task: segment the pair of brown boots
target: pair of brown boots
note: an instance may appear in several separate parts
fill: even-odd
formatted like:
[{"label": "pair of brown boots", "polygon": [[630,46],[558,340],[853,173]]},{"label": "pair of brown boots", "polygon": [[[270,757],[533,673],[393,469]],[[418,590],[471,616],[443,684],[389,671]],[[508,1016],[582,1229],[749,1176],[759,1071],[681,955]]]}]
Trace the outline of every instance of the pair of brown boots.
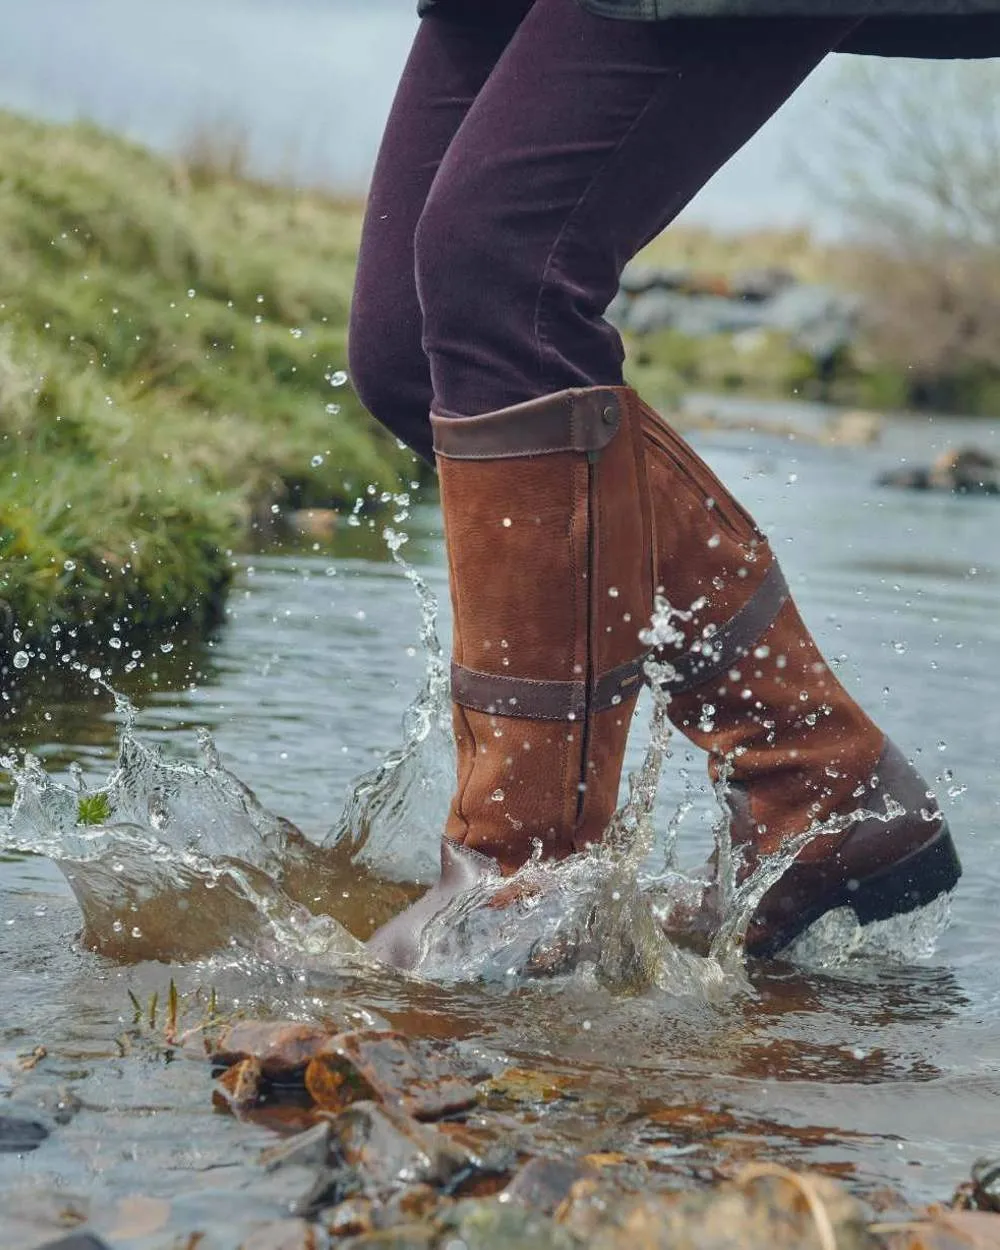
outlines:
[{"label": "pair of brown boots", "polygon": [[[457,893],[491,873],[512,874],[534,854],[558,860],[600,842],[614,813],[627,735],[644,674],[645,653],[639,639],[658,593],[690,616],[676,649],[656,657],[672,666],[669,713],[674,725],[709,754],[713,777],[725,768],[733,845],[741,849],[740,878],[795,837],[836,815],[837,831],[808,839],[780,880],[765,894],[746,936],[748,954],[774,955],[829,909],[850,906],[862,924],[912,910],[954,887],[961,870],[947,826],[926,784],[839,684],[805,628],[766,540],[749,516],[691,448],[628,388],[591,388],[564,392],[479,417],[432,417],[445,524],[454,624],[452,684],[459,773],[442,845],[442,878],[421,900],[374,934],[370,953],[401,968],[414,966],[425,924]],[[702,945],[720,923],[718,891],[709,885],[698,908],[672,921]]]}]

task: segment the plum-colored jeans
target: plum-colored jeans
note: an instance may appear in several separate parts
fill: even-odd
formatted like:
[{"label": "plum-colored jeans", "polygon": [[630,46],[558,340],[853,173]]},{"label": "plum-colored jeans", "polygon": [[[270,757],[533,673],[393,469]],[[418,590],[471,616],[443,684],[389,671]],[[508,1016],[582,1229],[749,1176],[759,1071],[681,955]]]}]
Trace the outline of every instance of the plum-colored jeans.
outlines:
[{"label": "plum-colored jeans", "polygon": [[672,220],[714,173],[759,129],[810,72],[857,24],[850,18],[683,20],[650,23],[604,19],[585,12],[574,0],[448,0],[422,20],[385,129],[367,207],[350,323],[349,358],[353,383],[370,413],[426,459],[432,459],[429,413],[474,415],[576,386],[621,385],[623,352],[619,335],[604,317],[626,263]]}]

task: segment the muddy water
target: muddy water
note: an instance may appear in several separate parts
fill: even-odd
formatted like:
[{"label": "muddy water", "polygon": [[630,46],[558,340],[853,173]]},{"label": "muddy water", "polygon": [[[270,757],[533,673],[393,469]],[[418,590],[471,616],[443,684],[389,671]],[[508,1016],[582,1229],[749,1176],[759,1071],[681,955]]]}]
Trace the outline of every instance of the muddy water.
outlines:
[{"label": "muddy water", "polygon": [[[255,1161],[269,1131],[212,1113],[208,1067],[164,1048],[155,1030],[135,1023],[130,991],[145,1009],[155,991],[162,1009],[171,975],[183,994],[215,992],[222,1008],[318,1017],[336,1001],[420,1035],[456,1038],[488,1069],[513,1065],[545,1073],[550,1096],[511,1115],[510,1138],[534,1150],[618,1152],[653,1185],[687,1184],[750,1155],[832,1170],[871,1194],[887,1189],[906,1201],[946,1196],[978,1155],[995,1151],[1000,1089],[1000,940],[993,847],[1000,800],[1000,561],[996,548],[1000,502],[878,491],[871,483],[878,468],[968,436],[997,450],[995,430],[900,421],[875,451],[833,450],[739,434],[714,436],[699,445],[769,529],[806,616],[845,681],[936,783],[967,866],[947,933],[932,943],[918,925],[905,941],[872,940],[849,960],[828,940],[803,963],[753,968],[716,992],[670,981],[639,995],[618,994],[581,975],[560,982],[414,983],[343,957],[340,931],[296,913],[268,944],[247,940],[225,875],[196,891],[193,950],[176,948],[177,911],[158,930],[151,912],[96,904],[87,940],[119,956],[98,955],[79,942],[80,911],[63,875],[48,858],[7,856],[0,868],[0,1112],[41,1120],[52,1134],[33,1154],[0,1153],[0,1222],[5,1247],[31,1247],[86,1210],[119,1247],[171,1246],[175,1233],[208,1229],[207,1246],[232,1247],[256,1221],[283,1213],[296,1178],[262,1174]],[[432,700],[410,713],[407,735],[425,739],[410,762],[388,753],[401,742],[400,716],[427,672],[414,589],[393,563],[372,557],[371,534],[346,533],[343,550],[246,557],[228,625],[210,645],[147,646],[132,673],[121,672],[130,645],[101,657],[139,710],[116,810],[143,801],[154,829],[199,826],[194,848],[217,864],[234,855],[258,888],[277,878],[294,898],[360,931],[401,901],[401,881],[426,873],[446,792],[447,747]],[[122,715],[86,674],[57,674],[51,656],[15,676],[5,740],[35,753],[56,783],[78,762],[90,786],[102,786],[115,761]],[[715,806],[700,784],[702,760],[675,740],[655,820],[659,845],[681,802],[692,805],[679,826],[681,862],[696,865],[709,847]],[[406,552],[438,595],[446,590],[437,516],[428,506],[413,515]],[[266,814],[280,813],[320,843],[349,825],[351,854],[310,855]],[[89,852],[55,832],[51,853],[78,860]],[[198,750],[197,726],[210,729],[224,768]],[[340,818],[354,778],[369,776],[344,821]],[[26,1072],[17,1059],[41,1044],[49,1054]],[[138,1210],[115,1204],[136,1193],[157,1201]],[[630,764],[638,765],[645,740],[638,721]],[[253,788],[264,810],[258,810],[225,769]],[[173,805],[170,819],[149,804],[154,793]]]}]

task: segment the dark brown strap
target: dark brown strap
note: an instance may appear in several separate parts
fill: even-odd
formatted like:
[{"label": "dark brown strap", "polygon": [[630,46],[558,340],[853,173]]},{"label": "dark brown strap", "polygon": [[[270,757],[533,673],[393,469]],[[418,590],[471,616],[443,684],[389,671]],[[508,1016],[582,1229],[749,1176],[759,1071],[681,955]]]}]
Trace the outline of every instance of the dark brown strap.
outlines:
[{"label": "dark brown strap", "polygon": [[585,682],[536,680],[484,673],[453,663],[451,669],[451,691],[453,700],[461,706],[489,714],[535,720],[571,721],[584,719],[588,713],[600,712],[617,705],[637,694],[643,679],[643,667],[646,659],[645,655],[598,676],[588,701]]},{"label": "dark brown strap", "polygon": [[771,566],[755,593],[739,612],[713,634],[699,643],[700,650],[690,650],[675,658],[667,657],[675,671],[675,677],[667,684],[671,694],[686,693],[726,672],[746,656],[774,621],[791,594],[779,565],[775,562]]},{"label": "dark brown strap", "polygon": [[570,451],[585,453],[602,451],[610,442],[621,424],[621,397],[612,388],[586,388],[566,390],[538,399],[478,416],[453,416],[431,413],[435,454],[443,458],[481,460],[531,456]]}]

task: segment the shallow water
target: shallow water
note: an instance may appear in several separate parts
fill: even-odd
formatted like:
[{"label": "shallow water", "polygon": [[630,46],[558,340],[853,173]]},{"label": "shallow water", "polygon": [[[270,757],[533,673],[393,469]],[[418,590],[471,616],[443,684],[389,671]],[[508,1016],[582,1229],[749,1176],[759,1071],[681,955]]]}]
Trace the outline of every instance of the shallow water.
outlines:
[{"label": "shallow water", "polygon": [[[291,944],[246,942],[208,957],[123,963],[80,947],[80,912],[59,869],[39,856],[0,862],[0,1109],[43,1115],[54,1133],[34,1154],[0,1154],[0,1223],[6,1247],[33,1246],[65,1207],[87,1206],[120,1247],[172,1245],[166,1234],[139,1236],[115,1202],[130,1193],[169,1201],[170,1233],[210,1228],[209,1246],[227,1247],[263,1217],[282,1215],[294,1177],[261,1174],[255,1162],[268,1131],[212,1113],[207,1065],[165,1051],[134,1024],[130,990],[143,1005],[174,976],[182,993],[214,988],[223,1007],[315,1017],[344,1000],[418,1035],[457,1038],[486,1066],[539,1069],[562,1087],[562,1095],[522,1116],[519,1131],[533,1149],[617,1152],[645,1166],[648,1184],[685,1184],[750,1155],[829,1169],[871,1194],[886,1187],[905,1201],[946,1197],[977,1156],[995,1150],[1000,1068],[1000,972],[992,847],[1000,800],[1000,704],[997,528],[1000,502],[878,491],[874,473],[903,454],[926,459],[947,438],[997,446],[997,430],[901,420],[875,451],[831,450],[733,433],[700,442],[712,462],[768,527],[807,619],[849,686],[935,781],[966,865],[950,928],[929,954],[891,959],[878,942],[836,965],[756,968],[715,994],[691,992],[677,981],[628,995],[581,976],[551,983],[432,984],[409,981],[320,951],[340,937],[303,913],[276,918],[294,929]],[[364,528],[344,535],[345,550],[246,557],[228,625],[210,646],[151,647],[131,675],[120,672],[128,645],[101,658],[140,709],[134,732],[141,749],[160,748],[161,760],[135,763],[172,815],[148,808],[153,829],[204,822],[197,848],[210,854],[212,835],[267,868],[266,848],[284,862],[289,893],[360,928],[402,901],[399,881],[427,872],[445,795],[445,742],[431,713],[417,765],[382,768],[380,811],[360,800],[350,811],[355,836],[370,816],[370,836],[352,870],[342,858],[325,875],[280,841],[284,834],[199,753],[196,726],[209,727],[222,760],[261,800],[319,842],[337,827],[351,783],[400,743],[400,715],[426,675],[414,591],[395,564],[356,554],[373,546]],[[8,743],[33,750],[58,781],[77,760],[91,786],[102,785],[116,758],[113,700],[82,673],[53,676],[51,663],[34,660],[8,691],[18,711],[3,726]],[[680,861],[697,865],[710,845],[715,806],[701,783],[701,759],[675,739],[654,823],[660,844],[681,799],[694,801],[680,828]],[[436,513],[428,506],[413,517],[406,552],[438,595],[446,589]],[[148,957],[172,930],[139,911],[118,936],[121,953]],[[223,880],[200,898],[205,917],[232,898]],[[16,1060],[39,1044],[49,1055],[28,1072]],[[639,719],[629,762],[637,767],[645,746]]]}]

